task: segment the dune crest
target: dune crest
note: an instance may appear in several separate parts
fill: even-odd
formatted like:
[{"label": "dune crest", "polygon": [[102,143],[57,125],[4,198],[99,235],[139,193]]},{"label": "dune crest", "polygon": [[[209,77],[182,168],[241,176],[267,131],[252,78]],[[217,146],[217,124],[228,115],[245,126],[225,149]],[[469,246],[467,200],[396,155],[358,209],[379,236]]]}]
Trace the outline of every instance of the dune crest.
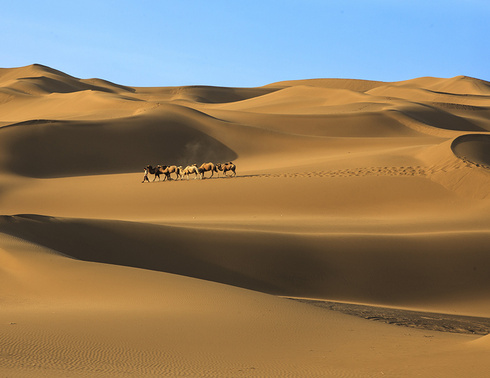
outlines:
[{"label": "dune crest", "polygon": [[134,92],[132,88],[115,84],[105,80],[95,79],[90,79],[82,80],[46,66],[34,64],[29,66],[10,69],[0,68],[0,84],[2,91],[8,90],[9,91],[27,95],[43,95],[53,93],[68,93],[87,90],[115,93],[124,92]]}]

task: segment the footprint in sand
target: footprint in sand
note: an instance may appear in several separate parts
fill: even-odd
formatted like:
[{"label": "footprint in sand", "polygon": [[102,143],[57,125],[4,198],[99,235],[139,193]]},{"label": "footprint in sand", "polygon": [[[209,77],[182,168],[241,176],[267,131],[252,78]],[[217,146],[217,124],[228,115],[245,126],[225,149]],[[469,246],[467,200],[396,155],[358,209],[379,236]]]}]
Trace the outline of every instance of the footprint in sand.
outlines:
[{"label": "footprint in sand", "polygon": [[293,173],[271,174],[263,174],[258,177],[299,178],[310,178],[315,177],[326,178],[349,177],[381,176],[425,176],[433,172],[426,168],[418,166],[413,167],[411,166],[389,167],[385,166],[383,167],[370,167],[346,169],[331,171],[321,171],[299,172]]}]

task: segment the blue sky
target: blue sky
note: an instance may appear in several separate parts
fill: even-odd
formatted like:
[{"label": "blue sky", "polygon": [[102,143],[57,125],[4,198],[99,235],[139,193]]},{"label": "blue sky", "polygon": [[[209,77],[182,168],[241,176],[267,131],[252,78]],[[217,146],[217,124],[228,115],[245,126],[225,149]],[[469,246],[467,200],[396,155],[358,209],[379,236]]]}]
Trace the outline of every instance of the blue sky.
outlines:
[{"label": "blue sky", "polygon": [[194,0],[86,0],[82,1],[62,0],[16,0],[3,2],[0,17],[1,56],[0,67],[7,68],[40,63],[80,78],[98,77],[120,84],[134,86],[210,85],[247,87],[263,85],[282,80],[317,78],[347,78],[389,81],[405,80],[423,76],[449,77],[467,75],[490,81],[490,0],[358,0],[354,1],[302,0],[215,0],[200,1]]}]

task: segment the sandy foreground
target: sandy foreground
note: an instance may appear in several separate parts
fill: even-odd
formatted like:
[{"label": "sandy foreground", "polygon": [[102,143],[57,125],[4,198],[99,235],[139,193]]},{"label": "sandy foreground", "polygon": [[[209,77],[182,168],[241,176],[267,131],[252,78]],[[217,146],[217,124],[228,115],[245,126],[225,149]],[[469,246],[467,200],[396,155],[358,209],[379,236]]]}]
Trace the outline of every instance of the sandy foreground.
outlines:
[{"label": "sandy foreground", "polygon": [[[123,377],[127,376],[238,377],[303,377],[307,376],[358,377],[475,377],[487,375],[490,367],[490,136],[490,82],[461,76],[447,79],[427,77],[392,83],[341,79],[321,79],[275,83],[258,88],[185,87],[133,88],[97,79],[79,79],[40,64],[0,70],[0,377]],[[204,179],[166,180],[142,183],[144,166],[235,162],[237,177],[206,173]]]}]

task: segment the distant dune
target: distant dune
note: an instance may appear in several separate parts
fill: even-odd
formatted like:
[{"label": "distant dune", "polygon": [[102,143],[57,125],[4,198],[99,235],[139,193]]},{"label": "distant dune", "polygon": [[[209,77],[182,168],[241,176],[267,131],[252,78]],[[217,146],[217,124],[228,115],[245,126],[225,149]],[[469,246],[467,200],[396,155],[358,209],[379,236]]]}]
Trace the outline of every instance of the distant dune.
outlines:
[{"label": "distant dune", "polygon": [[[131,87],[99,79],[81,79],[39,64],[24,67],[0,69],[0,271],[1,329],[0,375],[12,377],[202,376],[231,377],[335,376],[466,377],[483,376],[490,367],[487,356],[489,341],[479,322],[490,318],[490,82],[464,76],[450,78],[422,77],[395,83],[352,79],[318,79],[285,81],[254,88],[232,88],[205,86],[163,87]],[[142,183],[146,165],[184,166],[234,162],[237,175],[205,171],[203,179],[166,177]],[[353,316],[331,309],[356,303],[372,306],[377,316]],[[408,311],[417,309],[433,328],[421,326]],[[314,306],[322,301],[337,302],[338,306]],[[386,308],[399,309],[393,319]],[[462,318],[448,324],[449,315]]]}]

